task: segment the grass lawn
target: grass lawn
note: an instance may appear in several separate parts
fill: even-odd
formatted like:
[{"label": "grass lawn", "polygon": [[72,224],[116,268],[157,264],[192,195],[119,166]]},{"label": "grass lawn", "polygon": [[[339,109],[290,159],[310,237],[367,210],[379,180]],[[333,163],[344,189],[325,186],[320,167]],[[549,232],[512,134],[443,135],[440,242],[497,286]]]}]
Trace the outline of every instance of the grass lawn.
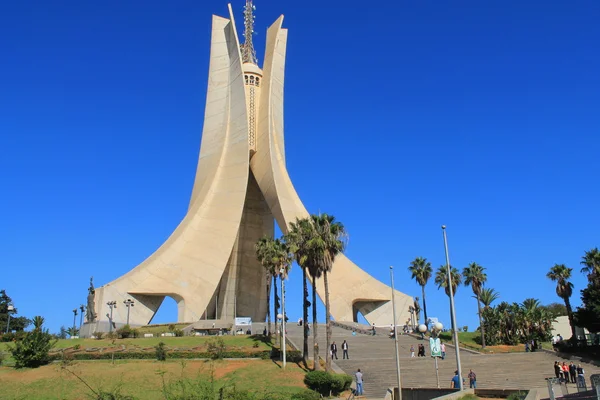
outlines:
[{"label": "grass lawn", "polygon": [[[305,387],[303,381],[305,372],[299,365],[288,363],[285,372],[279,364],[269,360],[179,361],[170,361],[162,362],[146,360],[123,360],[112,364],[108,361],[77,362],[67,368],[79,376],[95,390],[111,391],[119,387],[122,394],[145,400],[164,399],[163,390],[163,378],[167,388],[181,387],[183,381],[191,386],[201,381],[207,382],[212,373],[219,386],[235,384],[236,389],[264,393],[290,394],[302,391]],[[0,378],[1,398],[7,400],[26,399],[39,400],[86,399],[92,392],[82,382],[70,373],[61,368],[60,364],[53,364],[36,369],[26,369],[18,370],[8,367],[0,367]]]},{"label": "grass lawn", "polygon": [[[525,352],[525,347],[523,343],[515,346],[504,345],[492,346],[487,346],[484,350],[480,344],[475,343],[475,338],[480,338],[480,332],[459,332],[459,341],[463,347],[485,353],[502,353],[521,352]],[[451,343],[453,340],[450,332],[444,332],[440,334],[441,340]],[[552,347],[549,343],[542,343],[541,346],[547,349]]]},{"label": "grass lawn", "polygon": [[[92,348],[102,348],[119,347],[124,346],[129,349],[136,348],[140,349],[154,347],[160,342],[164,342],[170,349],[183,348],[189,349],[206,347],[208,341],[216,336],[184,336],[182,337],[162,337],[127,339],[103,339],[99,340],[95,339],[72,339],[58,340],[53,349],[63,349],[72,348],[79,345],[81,349]],[[229,349],[242,350],[247,350],[252,349],[257,351],[270,349],[273,346],[258,339],[258,336],[248,336],[244,335],[234,336],[229,336],[221,336]],[[7,351],[7,343],[0,343],[0,351]],[[259,346],[254,348],[256,342]]]}]

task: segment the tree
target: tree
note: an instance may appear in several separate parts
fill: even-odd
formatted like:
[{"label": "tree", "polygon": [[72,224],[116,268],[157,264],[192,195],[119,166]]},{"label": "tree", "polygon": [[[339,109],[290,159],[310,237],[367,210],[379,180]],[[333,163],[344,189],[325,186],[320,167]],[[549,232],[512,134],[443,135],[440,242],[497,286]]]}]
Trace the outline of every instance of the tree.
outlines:
[{"label": "tree", "polygon": [[[447,271],[447,266],[443,265],[438,268],[436,273],[435,282],[438,286],[438,290],[443,287],[448,297],[450,297],[450,290],[449,279]],[[455,267],[450,266],[450,275],[451,281],[452,295],[455,296],[458,287],[462,282],[462,277],[459,271]],[[451,321],[454,321],[453,312],[452,307],[450,307],[450,315]],[[458,328],[452,325],[452,329],[458,329]],[[459,345],[456,342],[455,345]]]},{"label": "tree", "polygon": [[490,308],[492,303],[500,297],[500,294],[497,292],[492,288],[483,288],[481,291],[480,296],[480,300],[484,306],[484,310],[488,309]]},{"label": "tree", "polygon": [[592,333],[596,333],[600,332],[600,287],[593,282],[589,282],[587,287],[581,291],[582,297],[582,306],[578,308],[574,315],[574,318],[578,326],[585,328]]},{"label": "tree", "polygon": [[563,304],[555,302],[548,304],[549,305],[541,306],[544,308],[555,317],[562,316],[566,316],[568,315],[567,310],[564,304]]},{"label": "tree", "polygon": [[[271,281],[273,280],[275,283],[274,291],[275,299],[277,299],[276,280],[276,275],[273,275],[275,270],[274,263],[274,239],[266,234],[255,245],[256,257],[266,271],[267,277],[267,310],[268,334],[271,335],[272,330],[270,309],[271,299]],[[277,314],[277,300],[275,300],[275,318]]]},{"label": "tree", "polygon": [[[290,271],[293,258],[293,254],[291,253],[289,244],[284,240],[279,239],[275,239],[272,244],[273,252],[273,265],[274,269],[273,274],[279,277],[281,281],[282,287],[282,291],[284,288],[283,282],[285,278],[286,279]],[[285,310],[282,310],[282,317],[287,320],[285,313]]]},{"label": "tree", "polygon": [[34,319],[34,329],[30,332],[26,332],[22,339],[16,342],[13,346],[9,346],[9,350],[14,358],[16,368],[35,368],[49,363],[50,359],[49,352],[56,342],[48,331],[43,329],[44,318],[37,315]]},{"label": "tree", "polygon": [[325,295],[326,323],[326,343],[327,347],[326,358],[326,369],[328,372],[331,368],[331,355],[329,351],[331,340],[331,315],[329,294],[328,275],[332,269],[336,256],[345,250],[345,242],[346,232],[342,223],[336,221],[334,216],[326,214],[311,215],[315,235],[311,240],[309,246],[313,250],[311,253],[315,260],[311,263],[323,276]]},{"label": "tree", "polygon": [[463,269],[463,275],[465,279],[464,283],[466,287],[470,285],[477,301],[478,313],[481,330],[482,349],[486,347],[485,338],[485,331],[482,320],[482,313],[480,297],[484,285],[487,280],[487,276],[485,272],[485,268],[474,262],[473,262]]},{"label": "tree", "polygon": [[585,266],[581,270],[581,272],[586,273],[589,281],[593,281],[597,284],[600,279],[600,251],[597,247],[587,251],[586,251],[580,263]]},{"label": "tree", "polygon": [[308,297],[308,274],[310,258],[310,249],[308,246],[308,241],[312,233],[312,224],[309,219],[298,219],[297,217],[296,222],[290,223],[288,232],[284,237],[286,241],[289,245],[298,265],[302,268],[303,276],[303,362],[306,367],[308,364],[308,308],[311,304]]},{"label": "tree", "polygon": [[63,339],[63,340],[67,338],[68,333],[66,328],[64,327],[66,326],[62,326],[61,325],[60,330],[58,335],[56,335],[58,339]]},{"label": "tree", "polygon": [[71,327],[67,329],[66,333],[71,337],[78,336],[79,332],[79,330],[78,329],[74,327]]},{"label": "tree", "polygon": [[422,292],[423,309],[424,317],[425,324],[428,324],[427,310],[426,306],[425,287],[432,274],[432,270],[431,263],[428,262],[426,258],[421,257],[417,257],[411,263],[408,269],[411,273],[411,279],[415,279],[416,282],[421,286]]},{"label": "tree", "polygon": [[[12,299],[6,294],[5,290],[0,290],[0,332],[4,332],[7,326],[8,320],[8,306],[12,304]],[[11,312],[10,319],[10,325],[9,329],[12,331],[22,331],[28,327],[31,323],[31,321],[25,317],[17,317],[18,311],[16,308]]]},{"label": "tree", "polygon": [[[448,283],[448,278],[447,269],[446,265],[441,265],[438,269],[436,273],[435,282],[438,286],[438,289],[444,288],[446,294],[450,297],[450,289]],[[451,273],[452,287],[452,292],[455,296],[458,287],[462,282],[462,276],[458,270],[454,267],[450,266]]]},{"label": "tree", "polygon": [[564,300],[569,322],[571,327],[572,337],[573,341],[577,340],[574,317],[573,316],[573,311],[570,302],[570,296],[571,298],[574,285],[568,280],[571,278],[572,268],[568,268],[563,264],[555,264],[546,275],[552,281],[557,283],[556,290],[557,295]]}]

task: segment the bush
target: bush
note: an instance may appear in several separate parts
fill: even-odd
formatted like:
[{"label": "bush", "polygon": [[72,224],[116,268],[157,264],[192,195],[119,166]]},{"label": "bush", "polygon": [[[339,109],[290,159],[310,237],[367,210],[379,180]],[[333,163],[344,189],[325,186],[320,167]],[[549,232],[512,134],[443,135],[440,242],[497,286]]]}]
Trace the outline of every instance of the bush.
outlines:
[{"label": "bush", "polygon": [[225,342],[224,342],[223,338],[219,337],[212,339],[208,342],[207,347],[207,351],[211,356],[212,359],[221,359],[225,358],[226,348]]},{"label": "bush", "polygon": [[183,337],[184,335],[184,331],[180,329],[176,329],[172,332],[174,333],[176,337]]},{"label": "bush", "polygon": [[35,368],[49,363],[51,359],[49,352],[56,342],[52,337],[48,330],[43,330],[41,325],[32,331],[25,334],[22,340],[17,341],[14,346],[8,347],[15,361],[15,368],[21,368],[25,367],[30,368]]},{"label": "bush", "polygon": [[1,366],[4,360],[4,356],[5,357],[3,352],[0,352],[0,366]]},{"label": "bush", "polygon": [[315,391],[310,389],[306,389],[301,392],[291,395],[290,400],[319,400],[321,399],[321,395]]},{"label": "bush", "polygon": [[523,392],[519,391],[520,392],[512,393],[508,398],[507,396],[507,400],[524,400],[527,395],[527,392]]},{"label": "bush", "polygon": [[93,335],[96,339],[101,340],[103,337],[104,336],[104,332],[94,332]]},{"label": "bush", "polygon": [[132,329],[129,325],[124,325],[124,326],[116,330],[119,337],[124,339],[128,338],[133,337],[133,333],[134,333]]},{"label": "bush", "polygon": [[166,361],[167,355],[167,353],[164,342],[160,342],[155,348],[155,355],[157,360],[160,361]]},{"label": "bush", "polygon": [[315,391],[324,396],[328,396],[331,394],[336,395],[350,388],[353,379],[348,375],[344,374],[333,374],[323,371],[311,371],[306,374],[304,381],[308,388]]},{"label": "bush", "polygon": [[104,338],[109,339],[116,339],[118,338],[118,334],[114,331],[106,333],[106,337]]}]

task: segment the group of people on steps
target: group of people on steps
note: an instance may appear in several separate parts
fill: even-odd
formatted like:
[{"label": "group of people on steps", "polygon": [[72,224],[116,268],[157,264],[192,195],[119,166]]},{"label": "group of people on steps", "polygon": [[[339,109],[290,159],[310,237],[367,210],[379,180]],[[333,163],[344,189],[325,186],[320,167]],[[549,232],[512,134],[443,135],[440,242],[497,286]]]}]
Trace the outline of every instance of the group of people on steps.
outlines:
[{"label": "group of people on steps", "polygon": [[554,365],[555,375],[556,377],[566,384],[569,383],[575,383],[582,382],[582,386],[584,385],[585,377],[585,372],[580,363],[576,366],[572,361],[568,366],[566,362],[559,363],[559,361],[555,361]]}]

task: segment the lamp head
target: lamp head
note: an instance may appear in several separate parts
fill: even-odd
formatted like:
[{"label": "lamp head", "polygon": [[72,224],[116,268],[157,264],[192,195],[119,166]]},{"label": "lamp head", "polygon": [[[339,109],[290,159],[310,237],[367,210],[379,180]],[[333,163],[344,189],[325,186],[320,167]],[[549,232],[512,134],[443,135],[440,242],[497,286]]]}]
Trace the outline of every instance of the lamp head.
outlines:
[{"label": "lamp head", "polygon": [[442,229],[445,230],[446,229],[446,225],[442,225]]},{"label": "lamp head", "polygon": [[443,329],[443,324],[439,322],[437,322],[433,325],[433,329],[438,332],[441,332]]},{"label": "lamp head", "polygon": [[420,324],[418,327],[419,332],[421,333],[425,333],[427,330],[427,326],[423,324]]}]

